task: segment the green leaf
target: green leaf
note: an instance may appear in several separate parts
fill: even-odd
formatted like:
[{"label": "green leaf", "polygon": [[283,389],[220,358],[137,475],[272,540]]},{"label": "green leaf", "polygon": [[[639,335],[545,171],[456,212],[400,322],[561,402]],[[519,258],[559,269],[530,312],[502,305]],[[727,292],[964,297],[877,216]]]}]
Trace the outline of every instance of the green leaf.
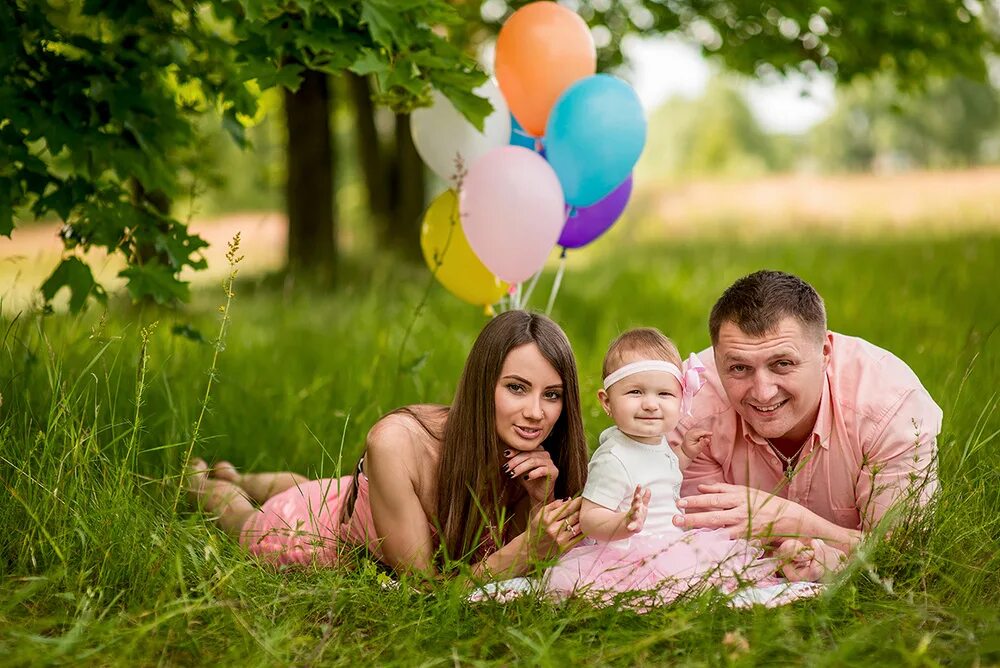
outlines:
[{"label": "green leaf", "polygon": [[492,105],[488,100],[479,97],[471,92],[455,86],[441,84],[434,82],[438,88],[452,103],[459,112],[480,131],[482,131],[485,118],[493,111]]},{"label": "green leaf", "polygon": [[418,373],[424,367],[430,356],[430,353],[426,351],[407,363],[402,368],[402,373],[409,375]]},{"label": "green leaf", "polygon": [[82,310],[88,297],[92,295],[102,302],[106,303],[106,295],[102,287],[97,284],[89,267],[77,257],[70,257],[63,260],[41,287],[42,294],[46,302],[50,302],[63,287],[67,287],[71,290],[70,307],[71,311],[76,313]]},{"label": "green leaf", "polygon": [[385,3],[369,1],[362,3],[362,7],[360,25],[366,25],[374,42],[388,49],[392,48],[394,43],[399,45],[402,41],[399,35],[399,31],[404,28],[402,15],[395,11],[391,6]]},{"label": "green leaf", "polygon": [[128,267],[119,272],[118,276],[127,279],[127,288],[134,301],[151,298],[160,304],[168,304],[176,300],[187,301],[190,295],[190,290],[188,285],[178,279],[175,273],[159,262],[154,260],[144,265],[139,265]]},{"label": "green leaf", "polygon": [[361,57],[356,60],[349,68],[352,72],[360,76],[366,76],[371,74],[382,75],[387,74],[391,66],[372,49],[363,49]]},{"label": "green leaf", "polygon": [[258,84],[262,90],[277,86],[281,86],[293,92],[297,91],[302,79],[301,75],[305,68],[301,65],[296,63],[288,63],[276,70],[270,69],[259,73],[256,78]]},{"label": "green leaf", "polygon": [[223,115],[222,126],[227,133],[241,149],[247,149],[249,145],[246,135],[246,127],[236,118],[234,113],[227,112]]},{"label": "green leaf", "polygon": [[206,340],[203,336],[200,331],[188,324],[175,324],[171,329],[171,333],[176,336],[179,336],[198,343],[206,343]]}]

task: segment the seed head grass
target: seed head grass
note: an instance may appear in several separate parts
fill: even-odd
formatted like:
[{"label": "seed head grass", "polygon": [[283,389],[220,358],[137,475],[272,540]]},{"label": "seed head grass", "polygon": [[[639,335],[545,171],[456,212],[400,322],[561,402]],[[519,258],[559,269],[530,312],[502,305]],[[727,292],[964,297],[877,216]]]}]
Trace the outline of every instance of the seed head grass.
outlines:
[{"label": "seed head grass", "polygon": [[939,448],[940,491],[926,514],[905,518],[885,540],[870,541],[821,597],[776,609],[733,610],[709,592],[640,614],[623,607],[596,608],[579,599],[557,604],[529,596],[506,603],[467,603],[461,580],[393,583],[385,571],[361,554],[347,554],[340,568],[277,571],[260,566],[181,494],[184,465],[192,456],[229,460],[245,471],[292,470],[314,477],[348,474],[359,457],[367,430],[381,414],[409,402],[450,402],[466,354],[485,319],[480,309],[459,302],[437,287],[424,299],[426,273],[371,260],[371,269],[334,291],[277,292],[232,270],[219,323],[218,290],[200,292],[184,310],[139,309],[120,303],[76,317],[27,311],[0,324],[0,665],[351,665],[365,664],[586,665],[931,664],[988,665],[1000,662],[1000,463],[998,407],[1000,235],[983,233],[923,238],[912,233],[858,240],[814,231],[739,242],[714,238],[630,246],[614,242],[577,264],[571,252],[552,316],[565,328],[578,357],[586,428],[592,445],[607,422],[596,399],[604,348],[622,329],[639,325],[659,327],[686,353],[708,347],[707,314],[716,297],[736,278],[763,267],[792,271],[814,284],[827,302],[831,329],[866,338],[907,361],[946,413]]}]

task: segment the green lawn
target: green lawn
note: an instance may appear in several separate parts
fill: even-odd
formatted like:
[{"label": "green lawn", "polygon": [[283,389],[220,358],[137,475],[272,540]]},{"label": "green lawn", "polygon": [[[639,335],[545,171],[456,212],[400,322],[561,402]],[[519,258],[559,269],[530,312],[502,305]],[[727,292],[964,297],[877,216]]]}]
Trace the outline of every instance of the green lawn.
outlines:
[{"label": "green lawn", "polygon": [[[466,603],[459,585],[447,582],[426,593],[385,587],[386,577],[370,564],[349,570],[279,573],[263,570],[184,502],[174,508],[178,477],[211,376],[214,383],[193,451],[252,469],[288,468],[323,476],[354,465],[367,429],[381,413],[408,401],[448,402],[467,350],[484,321],[480,310],[460,303],[435,286],[419,318],[413,318],[427,282],[426,271],[382,267],[357,273],[338,293],[276,291],[238,280],[224,349],[212,374],[222,289],[198,294],[194,304],[178,312],[115,305],[104,319],[98,308],[83,317],[26,315],[0,323],[0,664],[225,665],[328,664],[696,664],[994,664],[1000,661],[1000,460],[994,435],[998,431],[1000,234],[925,238],[909,233],[874,242],[803,232],[732,243],[720,238],[634,248],[611,239],[581,259],[572,254],[553,316],[566,330],[579,358],[587,430],[593,440],[607,424],[595,398],[604,346],[624,327],[655,325],[675,339],[683,353],[707,346],[707,313],[720,291],[742,274],[764,267],[792,271],[812,282],[826,299],[832,329],[864,337],[907,360],[946,412],[940,447],[941,490],[932,513],[899,529],[887,544],[867,546],[853,566],[819,599],[773,610],[733,611],[708,595],[640,615],[572,602],[562,607],[529,598],[505,605]],[[552,272],[543,277],[532,302],[544,304]],[[156,322],[143,357],[142,331]]]}]

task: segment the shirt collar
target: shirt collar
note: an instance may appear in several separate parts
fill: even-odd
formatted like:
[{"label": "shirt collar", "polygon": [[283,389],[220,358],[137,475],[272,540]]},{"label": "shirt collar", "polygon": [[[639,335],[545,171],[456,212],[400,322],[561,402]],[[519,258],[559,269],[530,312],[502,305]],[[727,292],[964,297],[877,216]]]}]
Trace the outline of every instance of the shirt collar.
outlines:
[{"label": "shirt collar", "polygon": [[[825,449],[829,449],[829,444],[833,423],[833,410],[828,373],[823,377],[823,387],[817,419],[810,437],[815,445],[817,444]],[[749,424],[737,413],[745,437],[752,445],[765,447],[769,444],[766,439],[755,432]]]}]

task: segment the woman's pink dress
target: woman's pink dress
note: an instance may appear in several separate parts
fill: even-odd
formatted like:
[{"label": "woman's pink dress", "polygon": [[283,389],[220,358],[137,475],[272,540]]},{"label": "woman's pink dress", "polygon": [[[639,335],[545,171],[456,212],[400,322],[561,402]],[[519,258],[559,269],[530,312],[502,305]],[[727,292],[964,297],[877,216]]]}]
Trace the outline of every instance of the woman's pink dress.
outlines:
[{"label": "woman's pink dress", "polygon": [[698,592],[710,587],[729,593],[745,586],[768,586],[780,582],[775,576],[777,560],[762,557],[764,551],[754,543],[741,539],[730,539],[726,530],[694,530],[659,536],[636,536],[626,541],[584,544],[569,551],[546,575],[545,589],[559,599],[575,595],[583,596],[602,603],[611,603],[621,592],[639,592],[637,599],[641,606],[665,604],[688,592]]},{"label": "woman's pink dress", "polygon": [[273,565],[299,564],[332,565],[337,563],[341,550],[365,546],[379,559],[378,541],[371,512],[367,477],[362,472],[358,476],[358,492],[351,517],[346,522],[340,523],[341,509],[349,494],[353,481],[353,476],[315,480],[293,487],[268,499],[257,513],[247,520],[240,534],[240,542],[252,554]]}]

